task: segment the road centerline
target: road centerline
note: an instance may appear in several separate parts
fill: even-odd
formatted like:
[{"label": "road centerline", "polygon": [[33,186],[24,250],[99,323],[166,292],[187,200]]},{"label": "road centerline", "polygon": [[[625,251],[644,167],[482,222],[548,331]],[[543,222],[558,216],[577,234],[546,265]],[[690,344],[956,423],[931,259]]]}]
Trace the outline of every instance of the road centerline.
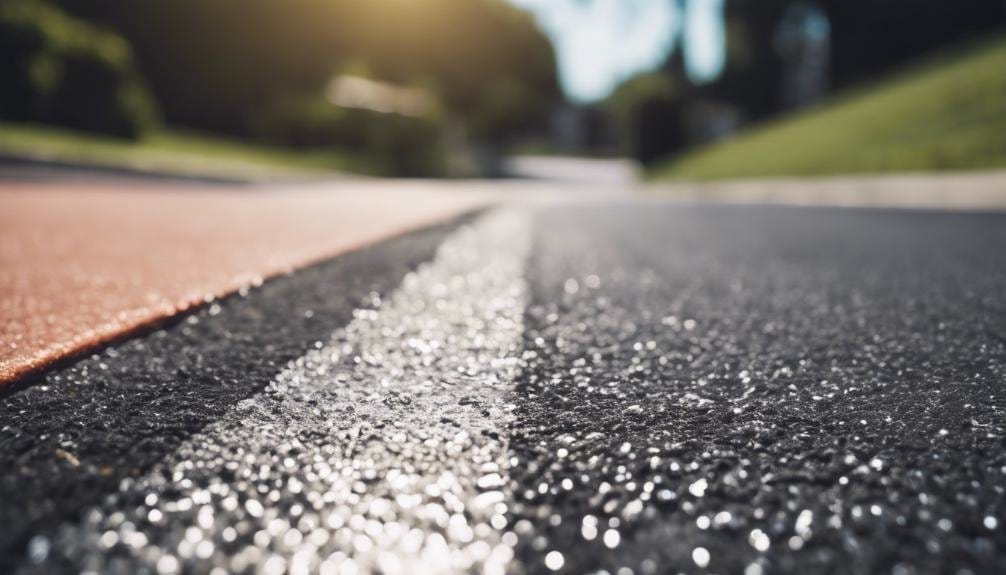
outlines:
[{"label": "road centerline", "polygon": [[530,246],[530,220],[524,212],[504,210],[489,213],[445,239],[433,260],[406,276],[401,286],[372,309],[358,309],[349,325],[337,331],[329,342],[293,361],[260,394],[237,404],[232,412],[183,444],[171,458],[137,481],[125,480],[119,491],[86,514],[83,522],[62,526],[51,545],[47,539],[31,542],[38,568],[65,560],[95,568],[151,566],[162,572],[252,569],[335,572],[347,569],[420,572],[465,571],[502,572],[512,557],[513,534],[507,536],[504,495],[508,450],[503,432],[511,415],[507,399],[518,373],[526,296],[524,269]]}]

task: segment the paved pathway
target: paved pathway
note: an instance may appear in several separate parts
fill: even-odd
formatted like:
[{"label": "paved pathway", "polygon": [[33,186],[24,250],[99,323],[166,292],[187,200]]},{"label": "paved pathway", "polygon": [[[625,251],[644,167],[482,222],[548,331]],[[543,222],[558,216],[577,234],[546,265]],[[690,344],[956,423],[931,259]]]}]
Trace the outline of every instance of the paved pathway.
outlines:
[{"label": "paved pathway", "polygon": [[526,572],[999,573],[1006,569],[1006,297],[1006,214],[878,209],[696,205],[598,196],[579,203],[514,202],[325,261],[195,311],[180,321],[45,375],[45,379],[0,401],[0,571],[27,572],[244,572]]}]

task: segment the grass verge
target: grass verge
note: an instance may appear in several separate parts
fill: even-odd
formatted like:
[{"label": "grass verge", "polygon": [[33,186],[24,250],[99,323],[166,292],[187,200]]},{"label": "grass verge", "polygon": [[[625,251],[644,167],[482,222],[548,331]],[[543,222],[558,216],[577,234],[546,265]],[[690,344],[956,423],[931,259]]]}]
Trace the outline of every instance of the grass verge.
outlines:
[{"label": "grass verge", "polygon": [[1006,167],[1006,36],[962,49],[936,55],[881,82],[849,91],[821,104],[744,130],[734,137],[690,152],[655,167],[649,176],[656,179],[704,180],[737,178],[975,169]]},{"label": "grass verge", "polygon": [[28,159],[57,161],[92,166],[172,173],[191,176],[209,176],[241,179],[271,176],[322,176],[336,172],[375,173],[376,168],[364,160],[329,150],[294,151],[274,148],[213,136],[177,131],[164,131],[153,134],[138,142],[132,142],[39,125],[0,123],[0,154]]}]

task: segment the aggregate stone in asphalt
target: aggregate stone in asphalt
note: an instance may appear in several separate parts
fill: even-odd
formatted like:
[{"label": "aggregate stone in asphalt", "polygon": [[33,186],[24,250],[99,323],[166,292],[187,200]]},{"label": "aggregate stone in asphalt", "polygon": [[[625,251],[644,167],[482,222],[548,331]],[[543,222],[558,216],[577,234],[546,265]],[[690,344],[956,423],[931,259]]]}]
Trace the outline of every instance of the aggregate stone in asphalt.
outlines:
[{"label": "aggregate stone in asphalt", "polygon": [[1006,378],[1006,215],[741,206],[731,207],[601,203],[488,213],[465,225],[411,236],[283,278],[176,325],[50,375],[47,382],[0,399],[0,513],[4,570],[142,572],[283,571],[717,573],[998,573],[1006,571]]},{"label": "aggregate stone in asphalt", "polygon": [[114,493],[124,479],[136,477],[175,451],[183,442],[232,409],[236,403],[260,392],[289,362],[330,337],[333,328],[350,322],[356,309],[371,306],[373,301],[397,287],[403,276],[431,257],[452,226],[448,224],[406,235],[367,250],[351,253],[220,301],[146,336],[117,345],[67,368],[50,373],[40,383],[0,398],[0,572],[7,572],[28,553],[31,538],[48,532]]},{"label": "aggregate stone in asphalt", "polygon": [[524,341],[527,364],[517,387],[519,407],[509,440],[517,462],[511,470],[519,557],[533,572],[560,564],[571,572],[630,569],[638,573],[708,570],[723,573],[1001,573],[1006,571],[1006,296],[1006,220],[1003,216],[830,209],[608,206],[541,213],[529,276],[532,294]]}]

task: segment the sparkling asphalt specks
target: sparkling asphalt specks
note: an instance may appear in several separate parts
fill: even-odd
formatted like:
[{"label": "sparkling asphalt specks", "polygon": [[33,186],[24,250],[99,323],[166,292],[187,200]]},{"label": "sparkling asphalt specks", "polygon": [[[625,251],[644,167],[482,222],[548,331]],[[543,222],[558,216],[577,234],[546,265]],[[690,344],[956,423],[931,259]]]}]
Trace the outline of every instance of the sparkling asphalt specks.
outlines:
[{"label": "sparkling asphalt specks", "polygon": [[516,500],[510,506],[520,540],[516,557],[532,571],[632,573],[698,572],[737,573],[1001,573],[1006,571],[1006,356],[1006,216],[772,208],[603,207],[543,213],[530,270],[532,297],[525,338],[527,364],[518,384],[519,406],[510,432]]},{"label": "sparkling asphalt specks", "polygon": [[508,472],[508,451],[502,433],[510,417],[512,384],[518,367],[526,293],[523,276],[530,238],[527,215],[516,211],[494,212],[445,239],[434,260],[406,277],[398,290],[369,309],[358,309],[352,322],[317,349],[294,361],[259,395],[240,402],[225,418],[188,440],[173,456],[140,480],[124,480],[119,490],[85,515],[81,523],[63,527],[54,540],[32,541],[38,571],[66,563],[95,572],[217,572],[310,573],[479,571],[502,574],[512,555],[516,537],[508,528],[503,490]]},{"label": "sparkling asphalt specks", "polygon": [[327,341],[337,327],[348,325],[356,308],[397,289],[406,274],[433,258],[440,243],[463,219],[414,232],[269,280],[262,285],[204,307],[145,336],[129,340],[45,376],[41,382],[0,398],[0,573],[9,573],[25,559],[31,537],[51,535],[52,530],[117,490],[122,479],[139,477],[171,454],[186,440],[223,416],[234,404],[263,390],[284,367],[319,342]]},{"label": "sparkling asphalt specks", "polygon": [[524,216],[496,213],[446,242],[434,263],[409,278],[395,294],[364,309],[333,339],[291,365],[260,394],[193,439],[140,480],[128,479],[85,519],[31,545],[39,570],[164,571],[458,571],[654,573],[1000,573],[1006,571],[1006,386],[1006,220],[1005,216],[844,210],[607,205],[541,211],[530,248]]}]

